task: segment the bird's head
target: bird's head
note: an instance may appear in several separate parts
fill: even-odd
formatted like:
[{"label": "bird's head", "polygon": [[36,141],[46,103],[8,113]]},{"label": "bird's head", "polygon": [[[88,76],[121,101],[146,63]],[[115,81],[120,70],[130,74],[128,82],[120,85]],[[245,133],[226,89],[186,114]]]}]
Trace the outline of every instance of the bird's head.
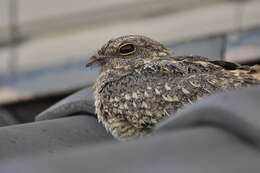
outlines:
[{"label": "bird's head", "polygon": [[138,35],[126,35],[128,36],[123,36],[113,39],[109,40],[106,44],[102,46],[100,50],[98,50],[97,54],[93,55],[89,60],[86,66],[88,67],[94,64],[100,65],[103,68],[107,68],[105,67],[111,68],[112,66],[112,68],[120,64],[121,65],[129,65],[134,64],[138,62],[155,58],[159,58],[163,56],[167,56],[170,55],[170,51],[163,45],[162,44],[147,37]]}]

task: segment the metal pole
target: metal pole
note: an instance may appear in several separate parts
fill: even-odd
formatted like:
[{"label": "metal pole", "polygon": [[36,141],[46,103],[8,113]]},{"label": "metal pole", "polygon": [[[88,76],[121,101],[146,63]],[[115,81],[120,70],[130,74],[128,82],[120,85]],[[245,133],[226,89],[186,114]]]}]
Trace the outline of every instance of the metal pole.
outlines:
[{"label": "metal pole", "polygon": [[9,22],[10,40],[9,45],[10,49],[9,54],[8,68],[9,74],[14,74],[16,70],[16,63],[18,56],[17,48],[17,44],[19,36],[18,29],[18,0],[9,0]]}]

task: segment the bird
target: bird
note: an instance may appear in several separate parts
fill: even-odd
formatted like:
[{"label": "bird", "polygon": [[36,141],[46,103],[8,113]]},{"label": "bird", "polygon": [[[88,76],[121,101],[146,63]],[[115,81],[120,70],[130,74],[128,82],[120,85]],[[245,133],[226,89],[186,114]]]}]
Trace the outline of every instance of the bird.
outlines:
[{"label": "bird", "polygon": [[125,35],[110,40],[99,49],[96,54],[90,57],[86,65],[88,68],[94,64],[101,67],[100,73],[93,86],[95,102],[95,109],[98,119],[104,126],[116,139],[124,141],[149,136],[158,125],[162,121],[173,115],[185,105],[193,103],[209,95],[222,91],[260,84],[260,66],[248,66],[220,60],[213,60],[209,58],[201,56],[176,56],[174,52],[159,42],[145,36],[139,35]]}]

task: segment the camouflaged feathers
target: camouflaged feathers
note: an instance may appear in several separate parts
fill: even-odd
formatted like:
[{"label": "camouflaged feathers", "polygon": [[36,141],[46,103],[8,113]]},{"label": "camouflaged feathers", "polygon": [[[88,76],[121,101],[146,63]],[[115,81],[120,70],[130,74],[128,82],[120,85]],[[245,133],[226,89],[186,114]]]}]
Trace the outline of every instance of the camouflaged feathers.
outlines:
[{"label": "camouflaged feathers", "polygon": [[[175,57],[159,43],[145,37],[139,36],[131,36],[131,44],[137,42],[140,38],[144,41],[146,45],[139,45],[144,47],[141,51],[146,51],[145,46],[151,44],[150,47],[154,47],[155,50],[149,49],[138,58],[138,54],[131,57],[123,57],[122,59],[109,55],[111,59],[104,65],[101,73],[95,84],[95,101],[96,111],[98,118],[111,133],[117,138],[122,139],[126,139],[138,137],[148,134],[158,123],[180,108],[185,104],[190,104],[202,97],[220,91],[233,88],[237,88],[259,83],[259,82],[252,74],[252,68],[240,66],[236,64],[220,61],[212,61],[203,57],[195,57],[191,56]],[[127,36],[113,40],[116,44],[120,45],[120,41],[125,42],[129,41]],[[107,43],[106,48],[113,44],[113,41]]]}]

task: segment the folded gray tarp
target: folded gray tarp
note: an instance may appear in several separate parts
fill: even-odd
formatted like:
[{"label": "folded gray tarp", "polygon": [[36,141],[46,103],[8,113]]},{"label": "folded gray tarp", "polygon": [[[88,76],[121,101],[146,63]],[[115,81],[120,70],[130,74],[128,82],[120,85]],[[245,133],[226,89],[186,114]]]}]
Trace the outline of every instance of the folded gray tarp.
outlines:
[{"label": "folded gray tarp", "polygon": [[11,125],[19,123],[18,122],[13,115],[10,114],[7,110],[0,108],[0,127]]},{"label": "folded gray tarp", "polygon": [[[86,146],[95,145],[99,143],[103,143],[107,141],[114,140],[97,121],[94,117],[86,116],[77,116],[75,117],[71,117],[52,120],[48,120],[39,122],[24,124],[2,127],[0,129],[0,166],[2,161],[19,157],[25,157],[32,156],[41,157],[41,154],[47,155],[51,157],[59,151],[64,151],[82,146]],[[1,171],[1,165],[0,168]]]},{"label": "folded gray tarp", "polygon": [[[20,173],[43,173],[47,172],[52,173],[66,173],[101,172],[112,173],[131,172],[135,173],[168,172],[191,173],[216,172],[260,172],[260,92],[260,86],[219,94],[209,97],[195,104],[186,107],[176,115],[166,121],[156,130],[154,135],[144,139],[128,142],[107,142],[89,145],[85,142],[81,143],[86,145],[74,145],[69,148],[65,147],[61,150],[56,150],[55,154],[51,155],[47,154],[45,150],[40,153],[36,151],[30,154],[25,157],[17,157],[13,154],[7,159],[3,159],[0,163],[0,172],[7,173],[19,172]],[[73,110],[66,114],[64,105],[62,102],[43,113],[38,119],[48,119],[74,115]],[[79,105],[83,103],[73,97],[74,101],[71,106],[77,112],[88,112],[89,110],[80,110]],[[1,143],[6,140],[4,133],[0,127],[1,144],[0,142],[0,153],[8,143]],[[71,127],[69,127],[66,132],[59,131],[55,136],[61,138],[67,138],[66,135]],[[73,117],[69,118],[64,118],[64,121],[72,123],[78,119],[83,117]],[[84,135],[79,134],[80,138],[74,137],[73,143],[77,143]],[[78,124],[78,129],[83,128],[87,120]],[[61,119],[44,121],[35,123],[45,123],[62,120]],[[28,137],[28,133],[22,134],[17,135],[22,138]],[[13,127],[20,127],[18,126],[4,127],[12,132]],[[32,125],[27,130],[33,131],[36,127]],[[51,111],[58,112],[53,118]],[[24,143],[19,146],[24,149],[26,144]],[[96,124],[95,127],[100,125],[96,121],[91,123]],[[67,107],[70,103],[68,98],[66,101]],[[33,140],[33,144],[37,145],[37,142]],[[4,156],[9,156],[7,151]],[[54,132],[55,128],[49,131]],[[77,104],[76,109],[73,104]],[[62,125],[57,124],[57,128]],[[13,131],[14,135],[18,132]],[[106,138],[106,134],[105,136],[100,138]],[[84,96],[82,102],[84,102]]]},{"label": "folded gray tarp", "polygon": [[64,117],[72,116],[74,115],[85,114],[96,117],[95,116],[95,111],[94,102],[93,91],[91,87],[90,87],[83,89],[57,103],[37,116],[36,116],[35,120],[38,121],[53,119]]}]

